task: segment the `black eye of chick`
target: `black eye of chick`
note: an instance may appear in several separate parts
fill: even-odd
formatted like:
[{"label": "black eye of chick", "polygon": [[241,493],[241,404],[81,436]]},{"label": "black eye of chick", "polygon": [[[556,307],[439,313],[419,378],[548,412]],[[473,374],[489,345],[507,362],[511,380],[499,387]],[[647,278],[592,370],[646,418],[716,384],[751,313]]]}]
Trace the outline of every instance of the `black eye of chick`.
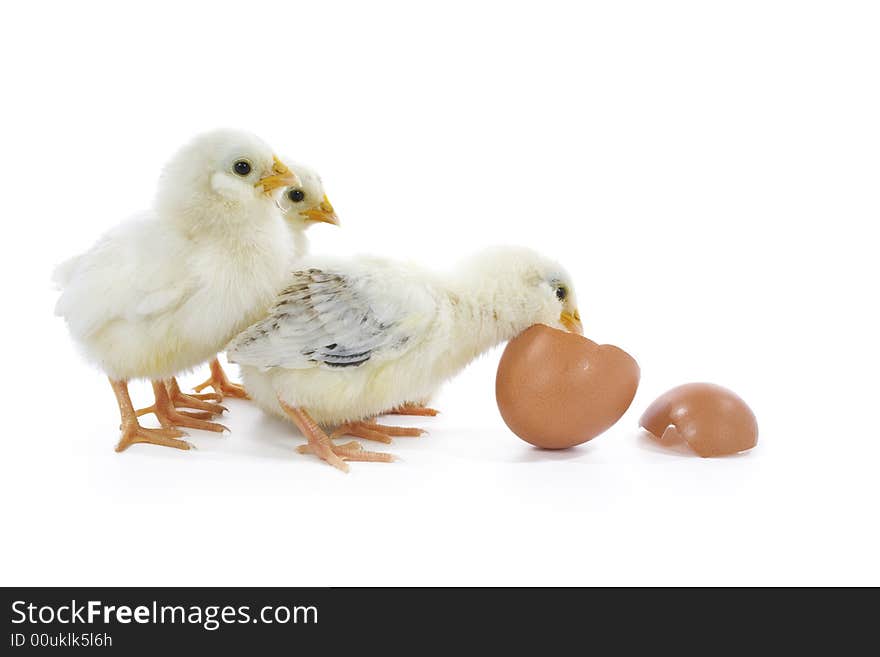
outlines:
[{"label": "black eye of chick", "polygon": [[305,193],[301,190],[297,189],[293,189],[288,192],[287,196],[292,202],[297,203],[301,202],[305,197]]},{"label": "black eye of chick", "polygon": [[251,167],[250,163],[245,160],[239,160],[234,163],[233,168],[234,172],[238,175],[243,176],[247,176],[251,171]]},{"label": "black eye of chick", "polygon": [[559,300],[563,301],[565,300],[567,296],[567,292],[566,288],[562,287],[557,287],[556,290],[556,295]]}]

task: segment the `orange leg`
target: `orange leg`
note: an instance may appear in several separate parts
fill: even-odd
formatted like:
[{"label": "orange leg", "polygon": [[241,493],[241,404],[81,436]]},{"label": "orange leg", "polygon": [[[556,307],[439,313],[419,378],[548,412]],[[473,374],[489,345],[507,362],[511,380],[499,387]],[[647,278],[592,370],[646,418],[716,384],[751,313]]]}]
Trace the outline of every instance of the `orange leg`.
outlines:
[{"label": "orange leg", "polygon": [[368,421],[359,421],[345,424],[337,428],[330,436],[331,439],[346,435],[352,436],[384,443],[392,443],[392,436],[398,436],[417,437],[427,432],[419,428],[412,428],[398,427],[378,424]]},{"label": "orange leg", "polygon": [[[166,384],[167,393],[176,409],[184,408],[201,409],[201,412],[179,411],[181,415],[192,418],[204,420],[208,420],[229,410],[221,405],[204,401],[202,397],[220,398],[220,394],[210,393],[206,395],[191,395],[183,393],[180,389],[176,379],[172,377]],[[138,410],[136,414],[140,416],[151,413],[155,413],[156,408],[155,404]]]},{"label": "orange leg", "polygon": [[184,427],[216,432],[228,431],[228,428],[220,424],[206,421],[200,417],[195,417],[196,414],[178,410],[168,392],[170,381],[152,381],[155,400],[152,411],[156,416],[162,426],[166,428]]},{"label": "orange leg", "polygon": [[346,461],[358,461],[391,462],[395,458],[390,454],[365,451],[355,440],[343,445],[335,445],[327,435],[314,421],[305,409],[292,407],[279,398],[279,403],[289,418],[293,421],[308,440],[308,444],[296,448],[301,453],[308,453],[313,454],[324,460],[331,465],[345,472],[350,471]]},{"label": "orange leg", "polygon": [[192,445],[185,441],[176,439],[187,434],[172,427],[157,429],[143,428],[139,423],[129,395],[126,381],[117,381],[111,379],[110,382],[118,403],[121,419],[121,435],[115,451],[120,452],[137,443],[146,443],[186,450],[190,449]]},{"label": "orange leg", "polygon": [[212,397],[210,398],[223,397],[217,393],[208,393],[205,395],[192,395],[184,393],[180,389],[176,378],[171,378],[167,386],[168,391],[176,407],[184,407],[203,410],[212,415],[219,415],[228,410],[225,406],[218,404],[205,401],[202,397]]},{"label": "orange leg", "polygon": [[433,417],[439,414],[440,411],[425,406],[419,403],[412,402],[408,402],[398,407],[393,409],[384,414],[391,415],[424,416]]},{"label": "orange leg", "polygon": [[205,381],[194,388],[197,393],[208,387],[212,387],[220,397],[220,401],[225,396],[244,399],[251,399],[242,385],[233,383],[229,380],[218,359],[214,358],[210,364],[211,376]]}]

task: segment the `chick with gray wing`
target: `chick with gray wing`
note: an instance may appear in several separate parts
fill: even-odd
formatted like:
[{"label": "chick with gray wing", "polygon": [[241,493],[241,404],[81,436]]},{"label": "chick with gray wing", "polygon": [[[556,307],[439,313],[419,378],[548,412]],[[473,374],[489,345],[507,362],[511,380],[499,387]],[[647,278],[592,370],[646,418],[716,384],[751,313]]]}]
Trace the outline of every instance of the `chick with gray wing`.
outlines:
[{"label": "chick with gray wing", "polygon": [[[419,431],[376,425],[372,419],[413,399],[425,399],[482,352],[537,323],[580,331],[580,320],[572,284],[562,266],[526,248],[498,248],[485,251],[465,262],[453,274],[439,275],[416,266],[367,256],[343,260],[313,259],[293,275],[268,316],[236,337],[228,347],[229,360],[240,364],[246,388],[262,409],[293,421],[309,442],[299,451],[313,454],[347,472],[347,461],[389,461],[390,454],[366,451],[355,441],[339,446],[331,439],[343,433],[388,443],[390,435],[412,435]],[[338,427],[331,437],[323,427]]]}]

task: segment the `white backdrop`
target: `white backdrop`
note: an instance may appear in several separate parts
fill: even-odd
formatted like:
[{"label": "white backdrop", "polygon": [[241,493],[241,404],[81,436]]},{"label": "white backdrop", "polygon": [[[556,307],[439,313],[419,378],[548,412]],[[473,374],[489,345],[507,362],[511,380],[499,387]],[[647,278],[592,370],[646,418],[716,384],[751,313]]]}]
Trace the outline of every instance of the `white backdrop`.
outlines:
[{"label": "white backdrop", "polygon": [[[0,30],[3,224],[4,379],[0,583],[25,585],[630,584],[880,584],[878,525],[878,220],[880,216],[880,10],[871,2],[447,2],[433,4],[376,2],[144,3],[141,8],[86,2],[7,6]],[[534,450],[507,431],[493,402],[497,350],[472,365],[435,400],[442,417],[402,423],[426,426],[430,436],[395,440],[396,464],[354,464],[348,476],[293,450],[302,440],[291,426],[265,416],[246,402],[230,401],[229,437],[191,431],[192,453],[140,445],[116,455],[118,412],[104,376],[83,363],[53,311],[52,265],[90,245],[102,231],[149,204],[162,162],[192,134],[221,125],[255,131],[283,154],[319,169],[344,225],[312,230],[314,252],[394,254],[445,267],[461,255],[497,242],[528,244],[564,262],[575,277],[587,336],[624,347],[640,361],[643,381],[632,408],[617,426],[582,448],[553,453]],[[762,432],[758,449],[738,457],[710,460],[653,446],[636,428],[639,413],[665,389],[695,379],[731,386],[754,407]],[[132,386],[137,401],[148,402],[147,385]]]}]

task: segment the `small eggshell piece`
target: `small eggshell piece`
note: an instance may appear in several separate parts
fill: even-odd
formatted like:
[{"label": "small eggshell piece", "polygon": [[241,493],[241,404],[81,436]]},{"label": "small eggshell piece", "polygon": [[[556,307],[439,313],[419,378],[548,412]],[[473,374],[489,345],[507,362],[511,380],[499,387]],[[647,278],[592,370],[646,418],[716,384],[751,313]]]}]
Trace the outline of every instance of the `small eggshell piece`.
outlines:
[{"label": "small eggshell piece", "polygon": [[524,441],[545,449],[563,449],[589,441],[611,427],[630,406],[638,386],[640,371],[636,361],[624,351],[611,345],[600,345],[579,335],[559,330],[543,325],[534,325],[509,342],[499,364],[496,380],[496,398],[501,415],[508,427]]},{"label": "small eggshell piece", "polygon": [[739,396],[727,388],[709,383],[690,383],[673,388],[662,395],[647,408],[640,420],[640,426],[664,443],[677,439],[684,440],[698,454],[703,457],[722,456],[736,453],[756,447],[758,436],[758,426],[754,413]]}]

